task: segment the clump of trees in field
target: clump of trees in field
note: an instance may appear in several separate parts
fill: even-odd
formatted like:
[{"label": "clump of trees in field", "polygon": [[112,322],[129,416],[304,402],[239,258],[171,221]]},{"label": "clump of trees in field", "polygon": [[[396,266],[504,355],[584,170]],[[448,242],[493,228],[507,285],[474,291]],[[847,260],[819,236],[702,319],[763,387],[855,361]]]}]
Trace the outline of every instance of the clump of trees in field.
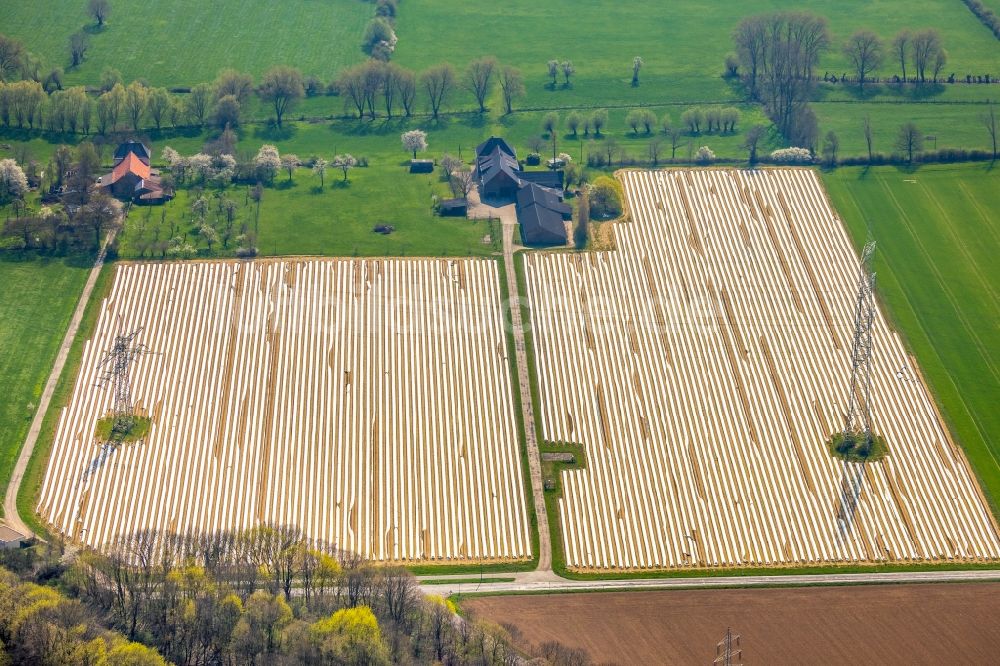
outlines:
[{"label": "clump of trees in field", "polygon": [[[191,536],[144,530],[116,539],[101,552],[83,551],[71,563],[60,562],[61,550],[55,545],[0,553],[0,562],[16,572],[0,568],[0,638],[3,651],[17,663],[57,664],[72,663],[161,665],[166,664],[355,664],[362,665],[441,663],[455,666],[516,663],[522,658],[513,646],[514,630],[470,617],[459,618],[451,601],[422,595],[412,574],[402,567],[372,563],[359,556],[304,538],[297,528],[263,525],[252,529]],[[553,643],[537,649],[544,656],[574,655],[574,664],[587,664],[586,655]]]},{"label": "clump of trees in field", "polygon": [[29,209],[24,199],[29,187],[39,187],[42,183],[42,167],[23,146],[13,159],[0,160],[0,205],[7,204],[11,208],[0,229],[0,250],[17,251],[35,250],[58,254],[96,249],[107,232],[121,224],[122,207],[120,203],[92,185],[100,170],[100,156],[93,143],[83,142],[74,150],[64,146],[58,147],[45,171],[51,187],[42,201],[63,203],[61,207],[46,207],[36,211]]},{"label": "clump of trees in field", "polygon": [[[742,79],[749,100],[759,102],[780,132],[791,144],[815,150],[819,139],[817,119],[809,104],[817,81],[816,70],[821,58],[831,47],[831,39],[825,18],[804,12],[777,12],[744,18],[733,33],[735,52],[726,57],[726,75]],[[833,82],[854,81],[863,92],[865,84],[880,81],[878,74],[889,62],[899,63],[900,74],[893,77],[894,82],[925,84],[941,82],[948,57],[937,30],[930,28],[917,31],[901,30],[888,45],[873,31],[864,28],[853,33],[840,48],[852,69],[852,78],[824,73],[823,80]],[[954,75],[950,75],[949,82],[954,82]]]},{"label": "clump of trees in field", "polygon": [[733,36],[740,68],[749,99],[762,103],[766,112],[782,134],[793,144],[811,147],[815,144],[818,128],[816,117],[809,105],[815,82],[814,71],[830,44],[829,30],[825,18],[803,12],[778,12],[769,14],[747,17],[740,22]]}]

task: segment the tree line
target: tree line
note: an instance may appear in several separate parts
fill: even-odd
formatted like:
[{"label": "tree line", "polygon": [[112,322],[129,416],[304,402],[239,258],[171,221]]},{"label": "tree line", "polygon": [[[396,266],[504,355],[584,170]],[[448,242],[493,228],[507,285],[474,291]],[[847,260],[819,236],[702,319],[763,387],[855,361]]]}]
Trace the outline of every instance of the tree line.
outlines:
[{"label": "tree line", "polygon": [[[809,104],[815,90],[816,72],[820,59],[832,45],[826,18],[806,12],[777,12],[744,18],[733,32],[735,52],[726,58],[726,76],[739,78],[743,83],[749,100],[760,103],[779,131],[792,145],[815,149],[818,141],[818,121]],[[851,35],[840,49],[851,64],[860,87],[873,78],[889,59],[899,64],[901,72],[896,81],[917,83],[938,82],[947,62],[947,54],[937,30],[930,28],[917,31],[901,30],[888,45],[872,30],[860,30]],[[830,80],[829,73],[824,73],[823,80]]]},{"label": "tree line", "polygon": [[[500,665],[524,663],[514,644],[516,630],[473,618],[458,619],[451,601],[422,595],[412,574],[403,567],[371,563],[360,556],[304,539],[296,528],[264,525],[250,529],[201,535],[181,535],[145,530],[115,540],[100,551],[82,551],[70,564],[62,560],[58,546],[0,553],[0,561],[30,583],[0,569],[0,646],[22,663],[163,664],[165,660],[179,665],[279,664],[391,664]],[[548,643],[537,649],[545,664],[587,664],[586,654]],[[82,661],[65,656],[101,650],[115,659]],[[121,651],[136,657],[132,661],[116,658]]]}]

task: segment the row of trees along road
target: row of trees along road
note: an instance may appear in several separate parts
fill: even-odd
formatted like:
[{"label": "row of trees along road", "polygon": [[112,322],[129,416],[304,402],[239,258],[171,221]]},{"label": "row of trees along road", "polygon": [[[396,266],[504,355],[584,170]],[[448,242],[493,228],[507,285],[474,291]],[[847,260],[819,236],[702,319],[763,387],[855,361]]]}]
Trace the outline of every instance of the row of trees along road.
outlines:
[{"label": "row of trees along road", "polygon": [[[0,564],[15,571],[21,579],[0,568],[0,652],[16,648],[16,663],[49,664],[164,664],[163,658],[178,665],[293,664],[383,664],[508,665],[524,661],[513,647],[517,631],[473,618],[457,619],[450,601],[420,594],[414,576],[402,567],[375,564],[355,555],[305,540],[294,527],[262,526],[248,530],[190,537],[142,530],[117,540],[101,552],[85,551],[67,564],[57,542],[35,548],[0,552]],[[156,650],[160,655],[134,644],[131,651],[144,659],[83,661],[70,658],[91,637],[101,637],[113,650],[136,640]],[[588,664],[586,654],[548,644],[536,650],[551,664]]]}]

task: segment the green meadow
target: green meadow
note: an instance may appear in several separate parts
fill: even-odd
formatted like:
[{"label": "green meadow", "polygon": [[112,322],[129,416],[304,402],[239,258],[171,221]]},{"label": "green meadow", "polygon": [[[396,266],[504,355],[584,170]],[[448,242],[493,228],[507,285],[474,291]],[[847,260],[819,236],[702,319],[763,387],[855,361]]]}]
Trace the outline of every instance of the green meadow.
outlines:
[{"label": "green meadow", "polygon": [[5,490],[14,464],[34,414],[45,383],[88,274],[89,262],[85,259],[19,259],[0,255],[0,340],[0,496]]},{"label": "green meadow", "polygon": [[962,445],[995,509],[1000,509],[1000,363],[1000,265],[995,258],[1000,242],[1000,172],[993,165],[926,166],[914,171],[890,167],[870,168],[841,168],[823,175],[832,201],[859,247],[869,236],[878,242],[874,266],[877,273],[877,296],[916,355],[924,375],[958,441]]},{"label": "green meadow", "polygon": [[83,66],[67,72],[67,83],[95,85],[105,67],[117,68],[126,80],[143,79],[156,86],[189,86],[214,79],[220,68],[232,67],[258,75],[274,64],[287,64],[328,80],[341,68],[365,57],[360,44],[364,26],[374,13],[373,5],[359,0],[286,0],[282,2],[245,2],[238,0],[204,2],[197,0],[134,0],[111,3],[113,9],[103,29],[86,13],[86,0],[35,0],[31,2],[0,2],[0,32],[18,38],[48,67],[60,66],[69,69],[68,41],[71,35],[81,29],[88,34],[91,46]]}]

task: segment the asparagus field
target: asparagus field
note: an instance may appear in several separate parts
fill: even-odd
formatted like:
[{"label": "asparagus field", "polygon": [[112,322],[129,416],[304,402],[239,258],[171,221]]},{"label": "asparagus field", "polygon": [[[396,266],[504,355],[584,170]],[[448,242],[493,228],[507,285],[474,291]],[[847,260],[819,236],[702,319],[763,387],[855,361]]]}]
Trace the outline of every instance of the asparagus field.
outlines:
[{"label": "asparagus field", "polygon": [[[149,528],[194,534],[266,523],[297,525],[306,536],[380,560],[437,562],[528,559],[531,549],[496,262],[488,260],[287,260],[247,262],[136,263],[120,265],[91,340],[87,342],[71,402],[61,415],[40,498],[39,512],[58,530],[78,542],[99,547],[123,533]],[[101,357],[117,336],[142,327],[138,340],[152,352],[137,357],[131,373],[136,410],[152,419],[146,441],[114,448],[94,440],[95,424],[112,409],[112,389],[99,387]]]},{"label": "asparagus field", "polygon": [[825,440],[844,425],[859,261],[814,172],[804,169],[625,172],[623,178],[630,219],[615,226],[617,250],[590,254],[547,253],[528,255],[525,261],[537,362],[543,436],[549,441],[582,443],[587,453],[587,469],[564,472],[559,514],[567,566],[580,570],[724,566],[729,567],[857,562],[977,560],[1000,558],[998,531],[961,450],[949,438],[913,359],[879,312],[873,329],[873,428],[887,440],[889,455],[879,462],[849,463],[831,457]]}]

